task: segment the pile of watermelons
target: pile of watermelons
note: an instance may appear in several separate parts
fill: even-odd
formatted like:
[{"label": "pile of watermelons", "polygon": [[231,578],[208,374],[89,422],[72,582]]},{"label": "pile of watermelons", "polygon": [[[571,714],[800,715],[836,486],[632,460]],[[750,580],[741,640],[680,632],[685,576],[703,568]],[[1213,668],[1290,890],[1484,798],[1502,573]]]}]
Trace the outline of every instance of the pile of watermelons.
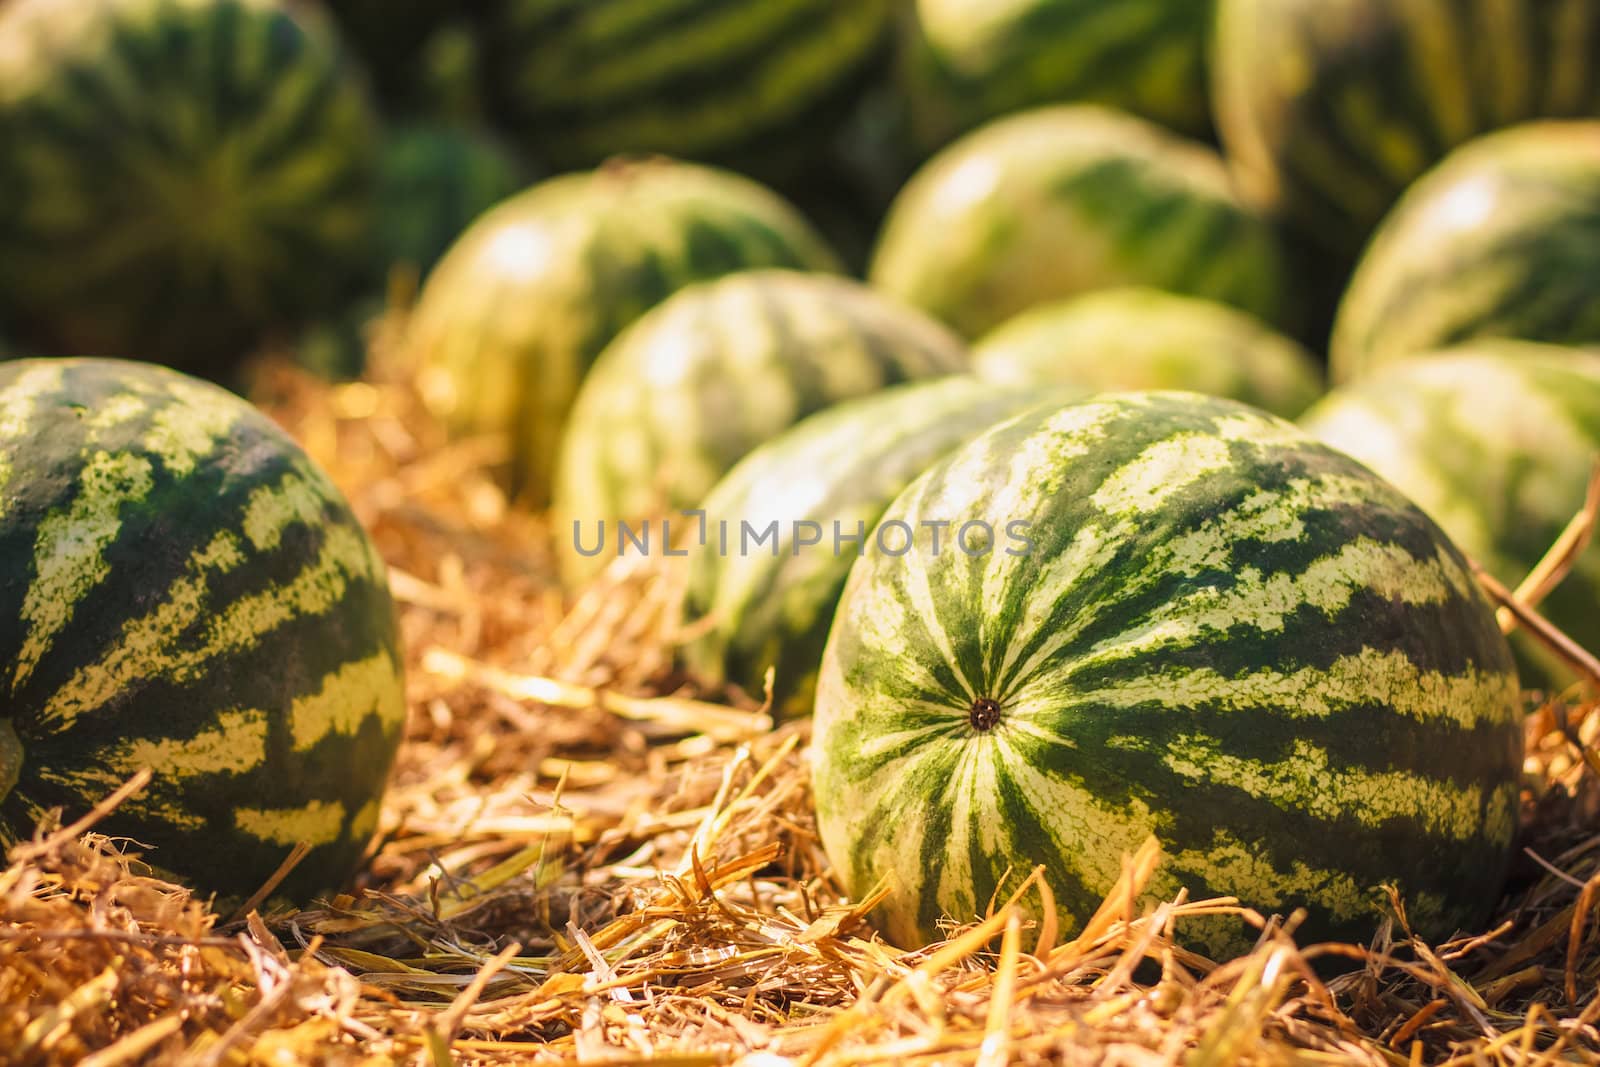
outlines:
[{"label": "pile of watermelons", "polygon": [[[354,338],[330,369],[360,374],[360,325],[380,309],[399,316],[398,369],[453,433],[500,437],[507,499],[548,515],[572,592],[620,554],[685,554],[685,676],[770,702],[780,720],[809,717],[821,841],[853,893],[892,880],[878,929],[902,946],[937,938],[941,919],[971,920],[1042,864],[1064,929],[1082,925],[1150,834],[1167,856],[1151,892],[1231,895],[1264,913],[1307,910],[1307,936],[1368,937],[1393,885],[1430,938],[1482,923],[1502,888],[1518,820],[1524,690],[1584,683],[1555,641],[1506,636],[1473,566],[1517,588],[1583,508],[1600,437],[1600,206],[1600,3],[1571,0],[796,0],[0,0],[0,837],[17,841],[53,806],[76,816],[145,767],[154,779],[105,825],[146,845],[154,865],[226,897],[270,888],[298,902],[347,883],[373,830],[405,717],[403,663],[382,561],[338,492],[297,445],[235,393],[254,354],[332,334]],[[1523,590],[1523,604],[1582,644],[1600,642],[1600,556],[1583,551],[1562,583]],[[1236,917],[1186,929],[1193,945],[1226,956],[1255,936]]]}]

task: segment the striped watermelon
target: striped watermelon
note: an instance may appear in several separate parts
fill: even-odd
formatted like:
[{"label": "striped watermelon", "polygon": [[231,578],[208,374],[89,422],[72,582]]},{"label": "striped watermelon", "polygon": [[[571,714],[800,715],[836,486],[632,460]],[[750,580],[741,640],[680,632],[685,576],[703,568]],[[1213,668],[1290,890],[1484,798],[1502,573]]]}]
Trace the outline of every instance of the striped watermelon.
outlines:
[{"label": "striped watermelon", "polygon": [[803,161],[831,130],[886,45],[895,0],[785,0],[751,3],[740,0],[503,0],[487,34],[489,72],[501,110],[547,160],[562,168],[591,166],[616,153],[650,152],[730,164],[765,173],[788,169],[778,162]]},{"label": "striped watermelon", "polygon": [[1219,300],[1281,325],[1288,314],[1282,256],[1273,229],[1236,199],[1219,156],[1206,147],[1176,137],[1144,121],[1090,104],[1038,109],[994,122],[952,144],[917,173],[891,206],[869,274],[874,285],[949,322],[966,336],[976,337],[1031,306],[1101,288],[1142,285]]},{"label": "striped watermelon", "polygon": [[974,349],[974,367],[982,378],[1014,384],[1058,383],[1080,386],[1091,391],[1167,389],[1193,391],[1240,400],[1288,418],[1299,414],[1321,394],[1321,371],[1309,352],[1248,314],[1213,302],[1149,289],[1129,288],[1105,290],[1031,309],[980,339]]},{"label": "striped watermelon", "polygon": [[1212,68],[1218,128],[1237,173],[1248,192],[1285,213],[1329,249],[1352,255],[1405,187],[1453,148],[1483,132],[1535,118],[1600,115],[1600,8],[1587,0],[1316,0],[1219,0]]},{"label": "striped watermelon", "polygon": [[[730,682],[759,697],[768,668],[774,668],[773,711],[782,718],[810,714],[817,665],[851,562],[860,554],[885,507],[907,484],[940,457],[999,421],[1041,401],[1051,390],[993,385],[962,375],[899,386],[822,411],[751,452],[725,475],[704,499],[709,545],[693,549],[681,621],[691,638],[683,647],[684,661],[699,677],[714,682]],[[778,533],[768,544],[752,547],[742,543],[777,522]],[[724,528],[731,543],[722,549]]]},{"label": "striped watermelon", "polygon": [[97,828],[151,846],[150,862],[225,897],[248,896],[270,877],[298,842],[312,847],[281,887],[295,901],[341,885],[352,873],[376,825],[382,790],[400,738],[405,706],[396,625],[382,561],[336,489],[281,429],[232,394],[159,367],[111,360],[25,360],[0,364],[0,684],[6,691],[0,723],[0,838],[8,844],[29,835],[45,810],[60,804],[73,819],[145,766],[154,780]]},{"label": "striped watermelon", "polygon": [[837,261],[820,236],[792,207],[765,188],[731,173],[664,159],[615,162],[595,171],[549,179],[492,209],[463,234],[428,278],[407,333],[405,348],[421,367],[419,382],[430,407],[461,433],[500,433],[511,441],[513,455],[506,481],[530,505],[548,502],[548,485],[558,441],[579,382],[604,345],[638,316],[684,285],[752,267],[836,270]]},{"label": "striped watermelon", "polygon": [[524,167],[505,147],[488,134],[462,124],[410,123],[388,131],[380,160],[377,198],[379,255],[385,268],[403,264],[424,275],[477,217],[524,186]]},{"label": "striped watermelon", "polygon": [[1488,336],[1568,344],[1600,343],[1600,122],[1551,122],[1530,124],[1488,135],[1461,148],[1411,189],[1379,229],[1352,278],[1336,319],[1329,359],[1335,380],[1349,380],[1385,363],[1420,352]]},{"label": "striped watermelon", "polygon": [[[1065,930],[1080,928],[1120,876],[1120,860],[1155,834],[1167,857],[1148,889],[1153,896],[1230,894],[1265,913],[1307,908],[1306,937],[1370,937],[1387,882],[1401,887],[1415,926],[1431,938],[1483,920],[1503,880],[1517,819],[1522,742],[1518,682],[1510,651],[1464,560],[1422,511],[1368,470],[1284,422],[1243,404],[1186,393],[1121,393],[1021,416],[991,430],[934,467],[892,503],[879,528],[901,523],[896,556],[876,550],[854,565],[830,634],[819,677],[815,727],[815,786],[821,839],[850,891],[859,895],[887,876],[899,887],[883,908],[884,932],[899,945],[927,944],[943,914],[970,921],[1042,863]],[[1256,934],[1238,918],[1187,921],[1178,935],[1218,956],[1248,948]],[[933,554],[925,523],[942,522],[971,527],[966,550]]]},{"label": "striped watermelon", "polygon": [[[806,416],[843,400],[899,382],[966,371],[969,355],[959,339],[933,320],[884,300],[860,283],[834,276],[786,271],[752,271],[685,288],[640,319],[603,352],[579,391],[562,445],[555,480],[554,509],[563,532],[576,523],[586,545],[598,542],[601,521],[648,519],[697,505],[733,463]],[[604,563],[602,556],[571,555],[570,576],[579,580]],[[620,542],[615,532],[602,543],[614,557]]]},{"label": "striped watermelon", "polygon": [[41,345],[60,351],[119,351],[221,374],[265,329],[293,323],[335,306],[366,265],[377,129],[361,82],[346,65],[333,32],[309,10],[274,0],[12,0],[0,7],[0,188],[8,209],[0,212],[0,286]]},{"label": "striped watermelon", "polygon": [[[1555,346],[1491,340],[1389,367],[1336,390],[1303,417],[1305,429],[1371,467],[1425,509],[1465,552],[1512,588],[1539,562],[1584,503],[1586,484],[1600,448],[1600,358]],[[1540,609],[1586,647],[1600,648],[1600,550],[1582,553],[1566,578]],[[1528,683],[1571,678],[1542,645],[1524,636],[1514,642]]]},{"label": "striped watermelon", "polygon": [[1121,108],[1198,137],[1209,132],[1210,118],[1204,62],[1214,0],[1060,0],[917,0],[908,7],[900,68],[918,139],[930,151],[985,121],[1031,107],[1062,102],[1091,101]]}]

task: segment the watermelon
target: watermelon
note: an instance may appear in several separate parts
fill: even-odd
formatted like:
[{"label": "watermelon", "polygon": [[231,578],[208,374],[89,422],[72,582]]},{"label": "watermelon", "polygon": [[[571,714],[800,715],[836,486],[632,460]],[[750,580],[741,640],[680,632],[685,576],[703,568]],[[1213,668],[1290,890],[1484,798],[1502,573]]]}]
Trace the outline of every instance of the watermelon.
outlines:
[{"label": "watermelon", "polygon": [[1534,118],[1584,117],[1600,114],[1600,82],[1595,61],[1600,45],[1600,8],[1583,0],[1236,0],[1219,0],[1212,66],[1217,123],[1223,144],[1247,193],[1292,219],[1327,250],[1351,256],[1407,186],[1451,149],[1484,132]]},{"label": "watermelon", "polygon": [[526,184],[523,164],[491,135],[465,124],[406,123],[388,131],[379,164],[377,236],[381,263],[386,268],[402,264],[423,276],[472,222],[494,205],[520,190]]},{"label": "watermelon", "polygon": [[[1051,390],[993,385],[962,375],[896,386],[815,414],[750,453],[719,480],[703,501],[709,544],[693,549],[681,615],[685,633],[692,635],[683,647],[683,660],[698,677],[713,683],[733,683],[751,695],[762,695],[767,669],[774,669],[773,712],[784,719],[810,713],[816,671],[833,613],[852,561],[860,554],[885,507],[914,478],[943,455],[990,426],[1041,400]],[[775,522],[778,534],[765,545],[741,547],[747,528],[760,534]],[[733,543],[722,549],[723,529]]]},{"label": "watermelon", "polygon": [[1480,338],[1504,337],[1561,344],[1600,343],[1600,122],[1551,122],[1529,124],[1488,135],[1460,148],[1412,188],[1383,223],[1356,269],[1336,317],[1329,364],[1336,381],[1347,381],[1395,359]]},{"label": "watermelon", "polygon": [[1184,390],[1234,398],[1288,418],[1297,415],[1321,394],[1321,370],[1306,350],[1246,313],[1213,302],[1150,289],[1128,288],[1105,290],[1033,308],[981,338],[974,346],[974,368],[981,378],[1018,385],[1053,383],[1079,386],[1087,390]]},{"label": "watermelon", "polygon": [[869,273],[873,285],[946,321],[968,337],[977,337],[1031,306],[1102,288],[1142,285],[1218,300],[1282,326],[1289,313],[1282,256],[1273,228],[1237,200],[1219,156],[1205,146],[1176,137],[1143,120],[1091,105],[1069,105],[1034,110],[993,122],[948,146],[914,176],[890,208]]},{"label": "watermelon", "polygon": [[600,545],[610,552],[570,554],[570,577],[581,580],[624,546],[614,526],[609,540],[602,540],[600,523],[654,518],[697,505],[728,469],[746,454],[813,412],[899,382],[962,372],[970,359],[963,343],[939,323],[887,301],[858,282],[827,275],[771,270],[746,272],[682,289],[629,327],[600,356],[580,390],[561,446],[553,502],[560,530],[575,529],[575,544]]},{"label": "watermelon", "polygon": [[377,127],[361,80],[346,62],[333,31],[313,11],[276,0],[13,0],[0,8],[0,200],[0,288],[41,348],[66,352],[127,352],[220,375],[268,329],[303,321],[337,305],[365,268],[371,219]]},{"label": "watermelon", "polygon": [[1204,136],[1210,127],[1205,58],[1214,0],[1042,0],[917,0],[908,6],[899,67],[917,138],[930,151],[985,121],[1038,105],[1088,100],[1121,108],[1191,135]]},{"label": "watermelon", "polygon": [[502,0],[486,36],[488,73],[495,101],[509,126],[524,132],[530,145],[558,168],[589,167],[616,153],[650,152],[737,166],[742,170],[773,174],[805,161],[836,126],[887,45],[895,0],[785,0],[755,4],[737,0]]},{"label": "watermelon", "polygon": [[[1265,914],[1307,909],[1303,938],[1369,939],[1379,919],[1384,883],[1399,886],[1416,929],[1432,939],[1483,920],[1499,893],[1517,823],[1522,738],[1517,675],[1510,650],[1463,557],[1418,507],[1362,466],[1275,417],[1236,402],[1184,392],[1102,393],[1079,404],[1026,413],[992,429],[934,466],[890,504],[867,555],[853,565],[820,665],[814,729],[814,784],[822,844],[850,892],[859,896],[887,877],[897,887],[880,914],[884,933],[898,945],[920,946],[937,937],[942,916],[972,921],[1042,864],[1064,934],[1080,928],[1119,879],[1122,859],[1154,834],[1166,856],[1148,888],[1149,897],[1232,895]],[[1186,920],[1178,937],[1218,958],[1249,948],[1257,932],[1235,917]],[[962,549],[933,554],[929,524],[948,523]]]},{"label": "watermelon", "polygon": [[[1512,589],[1537,565],[1584,503],[1587,482],[1600,447],[1600,357],[1555,346],[1503,340],[1488,340],[1385,368],[1333,391],[1302,418],[1305,429],[1371,467],[1425,509],[1466,553]],[[1573,569],[1539,609],[1586,647],[1600,648],[1600,618],[1593,609],[1600,598],[1600,551],[1590,549],[1579,556]],[[1527,683],[1569,681],[1572,675],[1538,642],[1520,633],[1514,643]]]},{"label": "watermelon", "polygon": [[788,203],[760,185],[727,171],[657,158],[639,161],[617,160],[597,170],[554,177],[497,205],[472,225],[447,252],[422,289],[404,344],[428,406],[459,434],[501,434],[512,446],[504,480],[509,490],[534,507],[547,503],[555,453],[570,405],[590,364],[612,337],[647,310],[684,285],[755,267],[837,270],[838,261],[811,225]]},{"label": "watermelon", "polygon": [[373,831],[405,716],[401,652],[383,562],[336,488],[276,425],[231,393],[157,366],[112,360],[22,360],[0,364],[0,686],[0,841],[26,839],[46,810],[59,806],[73,820],[144,767],[154,772],[151,783],[95,828],[140,842],[153,865],[228,899],[249,896],[270,877],[299,842],[311,848],[280,889],[296,903],[340,886],[351,876]]}]

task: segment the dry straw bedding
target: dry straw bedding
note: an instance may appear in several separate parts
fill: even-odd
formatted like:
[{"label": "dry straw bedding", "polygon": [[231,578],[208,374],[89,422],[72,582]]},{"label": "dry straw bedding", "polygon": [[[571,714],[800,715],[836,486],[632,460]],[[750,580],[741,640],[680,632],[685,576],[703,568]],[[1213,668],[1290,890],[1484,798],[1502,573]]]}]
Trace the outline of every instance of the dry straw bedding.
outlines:
[{"label": "dry straw bedding", "polygon": [[[1366,946],[1297,946],[1290,930],[1267,926],[1253,955],[1220,966],[1173,947],[1167,934],[1184,916],[1232,904],[1178,899],[1146,913],[1130,904],[1159,858],[1153,849],[1127,859],[1122,886],[1078,936],[1020,921],[1003,900],[988,921],[909,955],[875,940],[861,903],[844,899],[815,838],[805,765],[806,725],[783,726],[672,673],[667,628],[674,575],[650,565],[612,573],[565,611],[537,523],[508,510],[481,474],[494,442],[447,443],[401,384],[374,382],[327,388],[280,367],[263,375],[258,395],[343,485],[392,567],[408,652],[411,719],[373,858],[358,890],[307,911],[219,915],[181,888],[147,876],[124,843],[75,826],[47,828],[12,852],[0,881],[0,1062],[17,1064],[170,1062],[200,1065],[335,1063],[979,1064],[1100,1061],[1131,1064],[1600,1062],[1599,717],[1583,702],[1530,709],[1524,856],[1493,928],[1454,944],[1427,946],[1408,937],[1400,908]],[[1330,955],[1355,967],[1324,981]]]}]

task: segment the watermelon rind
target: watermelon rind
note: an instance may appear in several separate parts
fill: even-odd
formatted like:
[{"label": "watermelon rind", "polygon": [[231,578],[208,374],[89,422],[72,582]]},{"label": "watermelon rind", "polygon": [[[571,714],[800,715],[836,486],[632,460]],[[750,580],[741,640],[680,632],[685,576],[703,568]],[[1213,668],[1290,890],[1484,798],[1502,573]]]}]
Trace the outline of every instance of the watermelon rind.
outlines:
[{"label": "watermelon rind", "polygon": [[[732,683],[753,697],[763,697],[767,670],[773,670],[772,710],[779,719],[809,715],[821,651],[851,564],[864,550],[881,513],[906,485],[941,457],[980,432],[1025,408],[1074,394],[1072,390],[998,385],[960,375],[892,387],[814,414],[750,453],[717,482],[700,506],[707,529],[706,543],[693,546],[682,610],[683,661],[698,678],[716,684]],[[776,536],[754,544],[775,523]]]},{"label": "watermelon rind", "polygon": [[13,767],[0,807],[0,841],[25,840],[52,808],[75,820],[144,768],[154,775],[95,828],[133,840],[149,863],[223,899],[244,899],[263,886],[300,843],[310,849],[273,895],[301,904],[348,882],[377,826],[380,802],[405,719],[401,648],[383,561],[340,492],[277,425],[232,393],[152,364],[77,359],[0,362],[0,712]]},{"label": "watermelon rind", "polygon": [[[1123,874],[1123,863],[1153,835],[1165,854],[1141,899],[1227,895],[1264,914],[1306,910],[1301,939],[1370,940],[1386,908],[1385,884],[1398,888],[1417,932],[1435,939],[1482,922],[1499,894],[1516,832],[1523,747],[1518,680],[1511,653],[1465,559],[1421,509],[1367,469],[1282,420],[1236,402],[1186,393],[1106,393],[1077,404],[1026,413],[995,427],[938,463],[897,497],[878,526],[903,525],[901,539],[855,563],[834,620],[819,676],[814,728],[814,785],[821,842],[850,893],[892,888],[876,918],[892,943],[913,948],[940,937],[942,920],[974,921],[1042,866],[1064,935],[1080,930]],[[1220,959],[1249,949],[1259,931],[1234,915],[1180,919],[1177,938]],[[932,552],[927,523],[972,524],[965,551]],[[1042,898],[1030,892],[1020,902],[1037,916]]]}]

